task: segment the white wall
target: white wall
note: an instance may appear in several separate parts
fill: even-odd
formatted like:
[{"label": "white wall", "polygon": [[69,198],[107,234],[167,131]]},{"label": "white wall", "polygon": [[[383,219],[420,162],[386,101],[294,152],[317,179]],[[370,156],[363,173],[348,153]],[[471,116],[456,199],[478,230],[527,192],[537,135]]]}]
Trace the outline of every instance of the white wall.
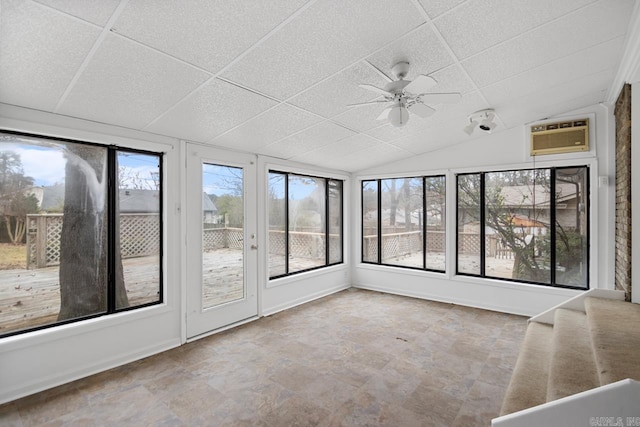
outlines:
[{"label": "white wall", "polygon": [[[0,103],[0,128],[30,133],[164,152],[164,260],[163,269],[165,302],[160,305],[50,328],[0,339],[0,404],[21,397],[179,346],[186,341],[185,300],[187,285],[185,277],[186,247],[183,231],[186,225],[185,209],[178,208],[185,205],[185,157],[184,144],[175,139],[7,105]],[[258,242],[259,300],[259,315],[267,315],[309,301],[349,287],[349,223],[345,224],[345,264],[271,281],[267,280],[267,236],[266,205],[267,171],[272,167],[286,171],[345,179],[345,216],[349,211],[348,197],[350,189],[349,174],[315,169],[295,163],[259,156],[258,167],[258,198],[259,238]]]},{"label": "white wall", "polygon": [[165,302],[160,305],[41,330],[0,339],[0,403],[55,386],[180,345],[181,341],[180,249],[180,216],[173,207],[179,200],[180,177],[178,141],[152,135],[0,104],[0,127],[12,130],[142,149],[165,152],[164,161],[164,182],[165,188],[164,207],[164,288]]},{"label": "white wall", "polygon": [[[534,163],[528,154],[528,135],[523,126],[467,141],[454,146],[401,161],[359,172],[354,176],[352,190],[357,203],[353,209],[352,226],[355,237],[354,241],[352,281],[353,286],[525,315],[534,315],[575,295],[580,291],[453,275],[455,268],[454,252],[455,248],[455,174],[460,172],[483,171],[517,168],[532,168]],[[447,174],[447,273],[443,274],[360,263],[360,187],[362,179],[442,174]],[[554,117],[560,119],[567,117],[591,117],[591,149],[589,153],[541,156],[535,159],[535,167],[542,167],[586,164],[590,166],[592,190],[590,202],[591,225],[590,269],[591,287],[613,289],[614,199],[613,179],[614,173],[612,109],[601,104]],[[609,185],[598,186],[598,176],[609,176]]]},{"label": "white wall", "polygon": [[267,174],[270,169],[314,176],[341,179],[345,181],[343,186],[344,198],[344,226],[343,230],[344,242],[344,264],[298,274],[273,280],[268,280],[267,256],[268,250],[268,221],[259,221],[259,234],[263,243],[260,253],[258,271],[261,306],[261,315],[269,315],[274,313],[350,287],[350,275],[349,260],[351,243],[349,222],[351,201],[350,192],[351,185],[349,174],[338,171],[330,171],[318,169],[305,165],[264,156],[259,156],[258,163],[258,182],[260,187],[258,193],[258,205],[262,212],[268,212],[267,198],[268,190]]}]

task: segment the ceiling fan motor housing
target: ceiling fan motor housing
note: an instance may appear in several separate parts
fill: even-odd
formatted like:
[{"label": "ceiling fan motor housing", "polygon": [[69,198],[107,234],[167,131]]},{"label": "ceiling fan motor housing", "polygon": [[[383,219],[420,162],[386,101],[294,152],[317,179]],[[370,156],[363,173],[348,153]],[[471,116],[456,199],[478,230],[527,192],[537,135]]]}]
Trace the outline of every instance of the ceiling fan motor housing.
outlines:
[{"label": "ceiling fan motor housing", "polygon": [[405,78],[408,74],[410,65],[409,62],[403,61],[397,63],[393,66],[391,70],[393,74],[396,78],[401,80]]}]

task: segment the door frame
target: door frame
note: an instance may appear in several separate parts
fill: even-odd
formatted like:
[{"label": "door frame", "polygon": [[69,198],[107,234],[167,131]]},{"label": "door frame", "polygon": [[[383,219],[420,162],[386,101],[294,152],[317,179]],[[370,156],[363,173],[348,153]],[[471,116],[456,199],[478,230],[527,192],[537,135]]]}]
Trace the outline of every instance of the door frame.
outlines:
[{"label": "door frame", "polygon": [[[183,274],[183,298],[184,320],[182,330],[183,342],[192,341],[256,319],[260,312],[258,243],[260,239],[258,219],[258,168],[256,155],[229,151],[194,143],[185,142],[182,146],[185,163],[183,193],[181,200],[184,207],[182,211],[184,238],[182,261],[185,270]],[[230,302],[204,310],[202,308],[202,238],[197,239],[194,230],[194,218],[201,215],[202,197],[194,194],[192,189],[197,188],[200,194],[202,190],[202,167],[204,163],[243,167],[244,233],[243,275],[245,295],[242,300]],[[242,314],[228,321],[235,308],[240,307]],[[198,323],[211,322],[212,327],[203,331]],[[200,307],[195,308],[194,304],[196,291]],[[193,271],[197,263],[197,274]],[[200,218],[200,234],[202,229]]]}]

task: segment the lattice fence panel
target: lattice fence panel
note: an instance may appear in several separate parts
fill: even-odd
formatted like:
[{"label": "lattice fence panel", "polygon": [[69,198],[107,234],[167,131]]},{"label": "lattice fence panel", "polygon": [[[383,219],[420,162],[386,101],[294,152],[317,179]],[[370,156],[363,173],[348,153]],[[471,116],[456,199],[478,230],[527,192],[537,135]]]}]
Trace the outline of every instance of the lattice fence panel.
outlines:
[{"label": "lattice fence panel", "polygon": [[465,254],[476,254],[480,253],[480,237],[479,233],[472,233],[458,232],[458,252]]},{"label": "lattice fence panel", "polygon": [[285,247],[286,243],[285,236],[285,232],[278,230],[269,230],[269,253],[275,255],[285,255]]},{"label": "lattice fence panel", "polygon": [[363,238],[363,260],[371,262],[377,262],[378,252],[377,235],[364,235]]},{"label": "lattice fence panel", "polygon": [[243,249],[243,237],[244,239],[243,229],[239,228],[225,228],[226,232],[226,247],[233,249]]},{"label": "lattice fence panel", "polygon": [[120,242],[122,258],[127,258],[150,255],[159,253],[160,233],[160,219],[158,214],[120,214]]},{"label": "lattice fence panel", "polygon": [[46,220],[46,265],[50,266],[59,264],[60,254],[60,238],[62,230],[63,220],[63,215],[58,216],[48,216]]},{"label": "lattice fence panel", "polygon": [[291,232],[289,234],[289,255],[297,257],[314,259],[321,258],[325,258],[325,241],[323,233]]},{"label": "lattice fence panel", "polygon": [[431,231],[427,230],[426,239],[427,252],[445,252],[446,243],[445,242],[445,231]]},{"label": "lattice fence panel", "polygon": [[217,228],[213,229],[203,229],[203,250],[211,250],[218,249],[226,247],[226,229],[222,228]]},{"label": "lattice fence panel", "polygon": [[389,258],[395,256],[399,254],[399,242],[398,235],[382,235],[382,258],[384,259]]}]

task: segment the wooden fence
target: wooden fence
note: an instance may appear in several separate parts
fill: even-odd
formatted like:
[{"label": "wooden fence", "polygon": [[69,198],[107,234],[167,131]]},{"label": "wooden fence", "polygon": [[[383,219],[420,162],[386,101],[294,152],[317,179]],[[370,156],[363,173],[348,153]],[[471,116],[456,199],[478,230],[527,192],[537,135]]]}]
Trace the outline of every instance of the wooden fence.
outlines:
[{"label": "wooden fence", "polygon": [[[60,265],[60,239],[63,222],[63,214],[36,214],[27,216],[27,268],[32,269]],[[120,244],[122,258],[131,258],[155,254],[159,253],[160,235],[160,219],[159,214],[120,214]]]}]

